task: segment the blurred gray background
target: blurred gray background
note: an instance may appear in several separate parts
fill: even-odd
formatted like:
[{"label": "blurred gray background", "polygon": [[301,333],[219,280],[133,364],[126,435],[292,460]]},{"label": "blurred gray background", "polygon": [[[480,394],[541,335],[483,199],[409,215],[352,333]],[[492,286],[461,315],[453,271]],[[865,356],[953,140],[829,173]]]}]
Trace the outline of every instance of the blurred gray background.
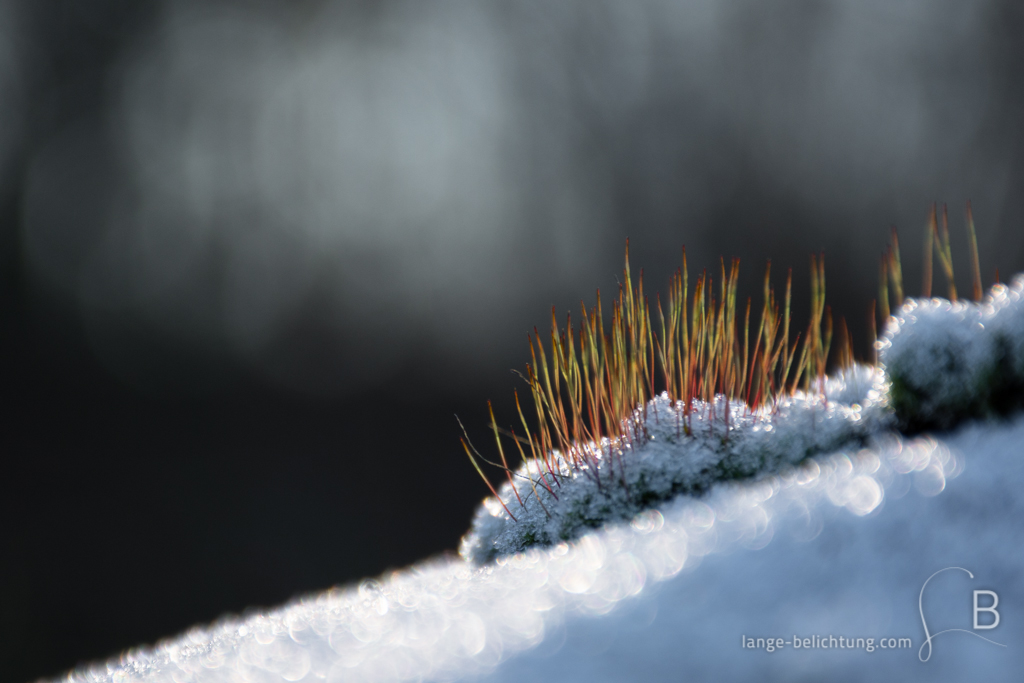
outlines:
[{"label": "blurred gray background", "polygon": [[514,375],[528,359],[527,331],[594,299],[594,289],[615,292],[626,238],[649,291],[663,290],[685,243],[692,273],[735,255],[742,259],[745,293],[758,298],[765,259],[772,259],[777,286],[792,265],[797,311],[807,307],[808,254],[825,250],[829,303],[849,321],[860,355],[868,351],[867,313],[891,225],[900,230],[908,294],[920,292],[923,229],[931,202],[947,203],[960,291],[968,291],[964,205],[972,199],[985,284],[1024,269],[1024,47],[1024,7],[1012,0],[859,0],[560,2],[255,1],[0,0],[0,385],[7,407],[1,443],[4,547],[0,562],[0,679],[16,681],[49,674],[253,605],[272,605],[298,593],[358,579],[454,547],[484,489],[459,450],[456,411],[482,443],[487,398],[508,416]]}]

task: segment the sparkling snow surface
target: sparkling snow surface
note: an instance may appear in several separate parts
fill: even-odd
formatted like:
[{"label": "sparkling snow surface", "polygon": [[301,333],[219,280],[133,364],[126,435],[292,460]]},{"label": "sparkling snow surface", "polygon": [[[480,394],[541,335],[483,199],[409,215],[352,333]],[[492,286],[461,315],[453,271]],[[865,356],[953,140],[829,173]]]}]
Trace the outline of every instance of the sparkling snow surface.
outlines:
[{"label": "sparkling snow surface", "polygon": [[[481,568],[453,558],[427,562],[373,581],[312,596],[267,614],[219,623],[93,669],[72,673],[74,681],[333,681],[454,680],[524,681],[727,680],[1006,680],[1024,668],[1024,452],[1024,418],[1010,423],[969,425],[943,439],[881,436],[868,448],[816,458],[763,480],[721,485],[699,501],[688,497],[571,543],[510,557]],[[974,579],[955,569],[932,579],[922,601],[930,632],[972,628],[972,589],[989,589],[999,594],[1000,626],[978,633],[1007,646],[1002,648],[960,631],[936,636],[929,662],[918,661],[924,633],[918,609],[919,590],[932,573],[953,565],[971,570]],[[758,638],[826,637],[911,638],[914,646],[903,650],[825,649],[743,649],[742,636]]]}]

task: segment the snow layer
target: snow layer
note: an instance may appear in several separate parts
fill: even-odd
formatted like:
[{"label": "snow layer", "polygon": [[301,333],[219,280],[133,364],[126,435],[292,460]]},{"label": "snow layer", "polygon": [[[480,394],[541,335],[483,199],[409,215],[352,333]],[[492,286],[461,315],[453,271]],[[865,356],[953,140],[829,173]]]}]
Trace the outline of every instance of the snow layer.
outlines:
[{"label": "snow layer", "polygon": [[[686,497],[570,543],[510,556],[480,568],[459,559],[438,559],[359,585],[310,596],[276,611],[221,622],[95,668],[73,672],[68,681],[171,683],[312,681],[485,680],[495,681],[744,680],[1008,680],[1024,666],[1023,581],[1024,462],[1018,445],[1024,440],[1024,419],[1013,423],[972,425],[945,439],[881,436],[865,448],[815,458],[765,479],[719,485],[701,500]],[[924,636],[916,601],[923,582],[936,571],[953,565],[971,570],[975,578],[950,570],[932,579],[922,604],[932,634],[948,628],[971,629],[971,589],[997,591],[1003,616],[998,629],[980,632],[1004,648],[957,631],[936,637],[929,662],[918,660]],[[905,649],[743,649],[741,637],[910,637],[914,645]]]},{"label": "snow layer", "polygon": [[[595,469],[572,467],[558,454],[559,476],[556,480],[528,464],[516,473],[517,494],[507,482],[499,492],[501,502],[491,497],[477,511],[470,533],[463,539],[460,555],[479,563],[520,551],[535,544],[548,545],[569,540],[605,523],[630,520],[639,513],[683,493],[701,494],[717,482],[771,473],[814,454],[827,453],[849,445],[857,445],[894,424],[884,396],[881,373],[867,366],[855,366],[826,384],[823,393],[788,396],[771,409],[753,412],[741,401],[728,403],[729,419],[724,419],[727,403],[721,396],[714,406],[695,400],[689,419],[683,414],[682,403],[673,404],[665,393],[648,403],[644,411],[636,411],[635,422],[644,424],[645,439],[619,449],[605,440]],[[690,436],[684,432],[683,425],[690,427]]]},{"label": "snow layer", "polygon": [[982,303],[950,302],[943,299],[908,300],[890,321],[879,347],[879,359],[891,383],[891,401],[904,429],[949,428],[964,418],[1007,412],[1020,406],[1024,384],[1024,275],[1017,275],[1010,286],[996,284]]}]

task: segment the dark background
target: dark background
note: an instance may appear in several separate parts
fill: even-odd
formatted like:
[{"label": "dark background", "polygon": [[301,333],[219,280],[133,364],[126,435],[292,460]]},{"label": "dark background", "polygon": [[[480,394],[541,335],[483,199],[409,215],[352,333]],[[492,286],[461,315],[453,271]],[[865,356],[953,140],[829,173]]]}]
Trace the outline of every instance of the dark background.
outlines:
[{"label": "dark background", "polygon": [[402,2],[177,2],[0,0],[0,557],[0,680],[19,681],[51,675],[210,620],[376,574],[455,548],[485,490],[458,446],[457,412],[479,445],[487,444],[486,399],[511,423],[512,373],[527,361],[526,331],[593,298],[594,288],[614,291],[627,235],[635,267],[646,267],[648,290],[662,290],[685,242],[692,272],[730,255],[743,258],[745,291],[757,297],[764,260],[794,268],[796,307],[807,307],[807,254],[825,250],[830,303],[851,322],[860,355],[867,353],[866,311],[877,290],[877,260],[893,224],[901,229],[909,294],[919,292],[922,232],[931,202],[948,202],[961,291],[967,291],[963,204],[973,199],[985,280],[1024,269],[1024,53],[1024,12],[1016,0],[914,2],[798,0],[616,3],[597,1],[480,3]]}]

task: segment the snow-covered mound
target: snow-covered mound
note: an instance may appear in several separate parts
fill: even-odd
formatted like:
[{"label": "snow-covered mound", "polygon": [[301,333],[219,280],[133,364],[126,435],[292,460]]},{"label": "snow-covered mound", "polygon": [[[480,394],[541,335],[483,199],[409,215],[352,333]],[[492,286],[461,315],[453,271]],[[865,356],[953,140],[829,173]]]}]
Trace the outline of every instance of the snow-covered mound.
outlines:
[{"label": "snow-covered mound", "polygon": [[[645,423],[646,439],[618,450],[606,442],[596,471],[570,466],[559,455],[560,475],[556,481],[542,482],[542,471],[526,465],[517,472],[518,495],[507,482],[499,492],[501,502],[491,497],[477,511],[470,533],[463,539],[460,555],[479,563],[520,551],[535,544],[548,545],[569,540],[606,523],[628,521],[643,511],[682,494],[702,494],[718,482],[768,474],[816,454],[828,453],[844,447],[856,447],[894,424],[884,396],[881,373],[867,366],[855,366],[828,382],[820,394],[797,393],[780,401],[773,409],[753,412],[742,402],[719,399],[713,407],[695,400],[688,423],[680,402],[675,404],[664,394],[649,402],[641,418]],[[688,436],[681,427],[687,423],[691,432]]]},{"label": "snow-covered mound", "polygon": [[[1024,477],[1024,420],[1004,425],[974,424],[945,439],[884,436],[862,449],[813,458],[766,479],[722,484],[700,500],[686,497],[637,517],[631,524],[613,526],[552,548],[537,548],[481,567],[456,559],[435,560],[360,585],[310,596],[279,610],[242,619],[230,619],[92,669],[73,672],[68,681],[164,683],[315,681],[486,680],[498,681],[745,680],[781,681],[804,680],[1009,680],[1024,667],[1023,559]],[[960,632],[941,633],[926,649],[922,613],[932,634],[949,629],[972,630],[972,590],[989,589],[999,596],[1000,626],[975,632],[1006,648]],[[790,641],[780,649],[742,647],[748,638]],[[965,568],[940,573],[929,584],[918,612],[918,597],[926,579],[948,566]],[[841,637],[855,647],[820,647]],[[794,648],[793,637],[819,646]]]},{"label": "snow-covered mound", "polygon": [[1020,407],[1024,390],[1024,276],[1018,275],[1009,286],[996,284],[982,303],[952,302],[943,299],[908,300],[895,315],[879,344],[879,358],[891,384],[891,401],[903,429],[949,428],[964,418],[1006,413]]}]

